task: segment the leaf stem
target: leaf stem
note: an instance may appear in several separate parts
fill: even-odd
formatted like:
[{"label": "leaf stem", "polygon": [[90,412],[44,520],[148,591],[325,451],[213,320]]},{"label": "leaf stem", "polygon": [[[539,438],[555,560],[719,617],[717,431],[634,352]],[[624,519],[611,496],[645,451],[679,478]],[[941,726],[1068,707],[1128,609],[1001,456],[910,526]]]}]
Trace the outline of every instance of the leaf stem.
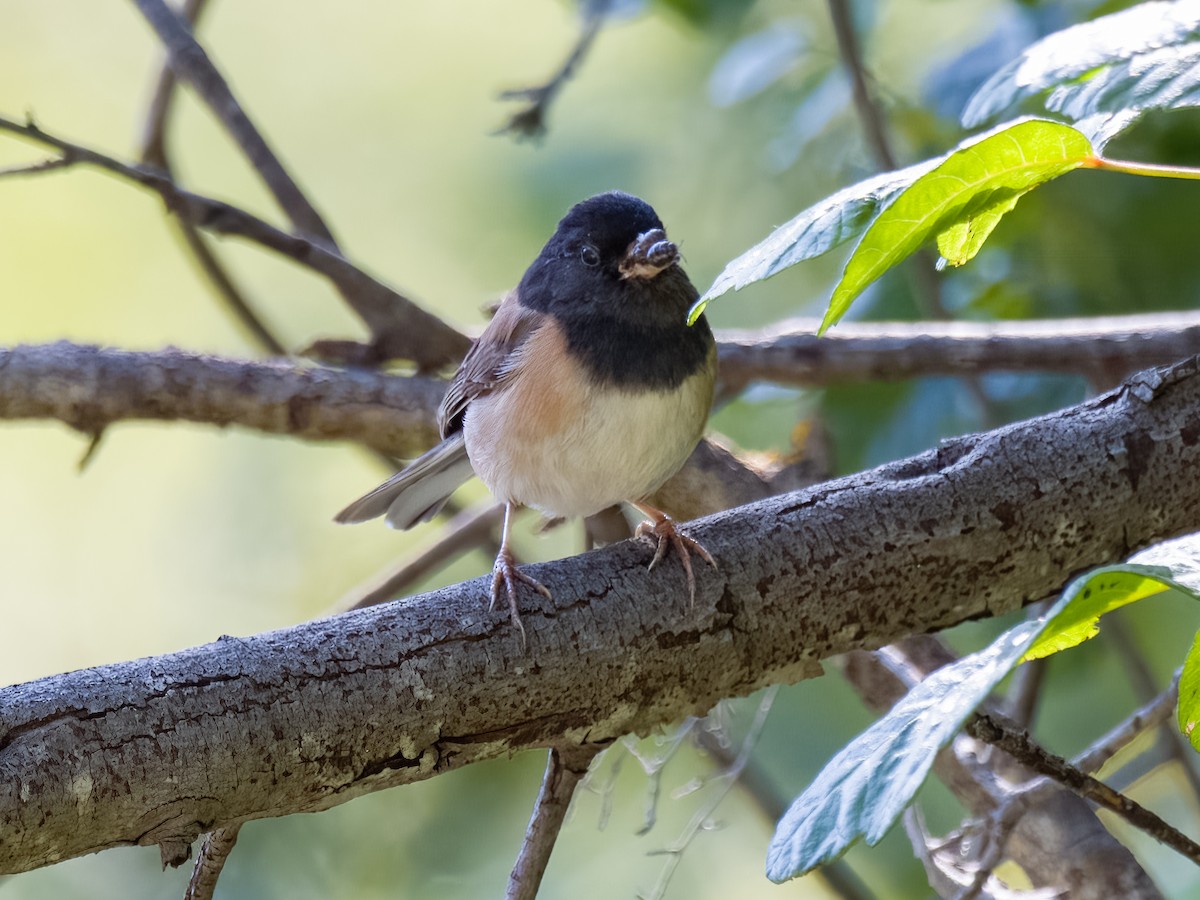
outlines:
[{"label": "leaf stem", "polygon": [[1100,156],[1094,156],[1084,163],[1085,168],[1101,169],[1151,177],[1160,177],[1190,180],[1200,180],[1200,169],[1166,165],[1112,159]]}]

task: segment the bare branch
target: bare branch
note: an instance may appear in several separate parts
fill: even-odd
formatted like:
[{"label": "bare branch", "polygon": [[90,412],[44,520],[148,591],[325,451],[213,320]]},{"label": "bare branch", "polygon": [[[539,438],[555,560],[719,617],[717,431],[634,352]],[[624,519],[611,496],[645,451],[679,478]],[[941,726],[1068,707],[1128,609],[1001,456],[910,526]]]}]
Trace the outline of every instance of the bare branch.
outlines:
[{"label": "bare branch", "polygon": [[668,858],[652,891],[646,896],[651,900],[660,900],[681,860],[683,854],[697,835],[707,824],[713,813],[735,785],[750,759],[753,750],[757,743],[778,691],[778,685],[774,685],[765,692],[760,700],[749,728],[737,755],[731,765],[712,779],[716,784],[703,804],[695,811],[679,837],[667,848],[658,852]]},{"label": "bare branch", "polygon": [[184,900],[212,900],[218,880],[225,864],[237,841],[241,825],[234,824],[207,834],[196,860],[192,875],[184,895]]},{"label": "bare branch", "polygon": [[44,132],[32,122],[22,124],[0,116],[0,130],[17,134],[59,151],[73,163],[88,164],[151,189],[161,197],[169,210],[182,220],[217,235],[243,237],[326,276],[344,295],[356,297],[354,308],[373,331],[373,341],[355,360],[366,364],[392,358],[412,359],[424,370],[433,370],[460,361],[470,343],[468,338],[346,260],[335,247],[301,236],[290,234],[235,206],[183,190],[157,168],[128,164]]},{"label": "bare branch", "polygon": [[76,161],[65,155],[64,156],[51,158],[34,163],[0,169],[0,178],[15,177],[22,177],[48,173],[71,166]]},{"label": "bare branch", "polygon": [[1064,373],[1086,375],[1098,371],[1120,377],[1149,365],[1164,365],[1200,352],[1200,313],[1165,313],[1131,316],[988,323],[956,322],[884,323],[841,323],[822,338],[816,338],[817,320],[792,320],[758,332],[719,332],[720,376],[727,386],[722,393],[735,393],[753,380],[807,387],[868,380],[896,380],[926,376],[982,374],[991,371]]},{"label": "bare branch", "polygon": [[603,24],[612,4],[612,0],[590,0],[584,5],[582,26],[579,37],[560,69],[546,82],[539,86],[505,91],[499,96],[505,100],[527,100],[528,105],[512,115],[507,123],[497,130],[496,134],[511,133],[520,138],[536,138],[544,134],[546,129],[545,119],[550,105],[567,81],[572,77],[591,47]]},{"label": "bare branch", "polygon": [[1063,785],[1078,795],[1109,810],[1194,862],[1200,864],[1200,845],[1193,841],[1150,811],[1036,744],[1026,734],[1008,726],[996,716],[982,715],[976,717],[967,724],[966,731],[974,737],[1000,748],[1023,764]]},{"label": "bare branch", "polygon": [[[167,126],[174,104],[178,80],[169,63],[169,53],[165,58],[157,76],[148,110],[142,145],[141,159],[145,162],[168,171],[166,143]],[[207,7],[207,0],[184,0],[177,14],[193,31]]]},{"label": "bare branch", "polygon": [[510,875],[506,896],[510,900],[532,900],[536,897],[555,842],[563,824],[575,788],[586,773],[591,762],[602,748],[598,746],[585,745],[550,749],[542,784],[520,852]]},{"label": "bare branch", "polygon": [[[243,110],[229,86],[191,32],[186,22],[162,0],[133,0],[166,47],[170,64],[177,76],[192,86],[241,148],[295,228],[335,254],[341,256],[332,232]],[[378,361],[392,356],[412,359],[429,369],[460,359],[465,347],[451,353],[448,347],[436,348],[449,356],[435,359],[436,352],[425,346],[427,342],[449,341],[454,332],[436,317],[418,308],[411,301],[373,279],[352,276],[331,278],[345,300],[370,328],[372,335],[371,350]],[[442,328],[431,327],[434,322]]]},{"label": "bare branch", "polygon": [[1096,773],[1113,757],[1143,732],[1167,722],[1177,703],[1180,672],[1178,670],[1169,686],[1096,741],[1082,753],[1071,760],[1073,766],[1087,773]]},{"label": "bare branch", "polygon": [[852,84],[855,107],[877,168],[883,172],[897,169],[897,163],[882,115],[867,83],[866,73],[848,0],[828,0],[828,6],[841,58]]},{"label": "bare branch", "polygon": [[0,349],[0,419],[53,418],[92,436],[112,423],[131,419],[192,421],[223,426],[235,425],[314,440],[352,440],[389,454],[412,457],[430,447],[438,439],[433,413],[445,389],[444,381],[423,377],[390,377],[368,370],[334,370],[283,362],[242,362],[171,350],[139,353],[61,343]]},{"label": "bare branch", "polygon": [[[487,613],[483,578],[402,603],[384,605],[249,638],[230,638],[180,653],[69,673],[0,691],[0,872],[22,871],[114,845],[160,844],[174,860],[199,833],[251,818],[322,809],[370,792],[532,747],[599,744],[709,709],[718,699],[817,674],[819,659],[1016,607],[1054,593],[1074,571],[1125,557],[1140,546],[1192,530],[1200,503],[1200,359],[1144,373],[1110,394],[1056,414],[946,443],[936,451],[692,524],[691,533],[713,551],[722,568],[700,577],[694,609],[677,566],[645,572],[646,548],[632,541],[527,570],[555,592],[552,602],[533,595],[523,605],[530,652],[523,652],[504,615]],[[1072,528],[1063,529],[1063,510],[1072,510]]]},{"label": "bare branch", "polygon": [[337,246],[331,231],[246,114],[227,83],[193,35],[186,21],[162,0],[133,0],[136,6],[157,34],[167,52],[170,65],[176,76],[191,85],[239,146],[289,219],[298,230],[333,248]]},{"label": "bare branch", "polygon": [[[273,333],[252,306],[230,272],[204,238],[197,227],[177,217],[175,221],[188,248],[219,296],[234,316],[266,353],[279,356],[288,355],[285,346]],[[166,58],[157,76],[147,118],[141,158],[143,163],[158,167],[169,179],[175,179],[167,135],[167,128],[174,102],[178,81]],[[193,29],[207,6],[207,0],[185,0],[178,13]]]}]

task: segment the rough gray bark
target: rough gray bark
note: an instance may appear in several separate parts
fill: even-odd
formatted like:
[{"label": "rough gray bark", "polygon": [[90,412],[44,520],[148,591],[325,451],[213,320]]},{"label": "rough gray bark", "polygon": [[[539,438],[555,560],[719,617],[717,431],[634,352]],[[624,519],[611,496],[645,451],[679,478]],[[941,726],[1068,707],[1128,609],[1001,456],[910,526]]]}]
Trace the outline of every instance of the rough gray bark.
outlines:
[{"label": "rough gray bark", "polygon": [[1161,313],[1096,318],[994,322],[842,323],[819,339],[816,334],[818,320],[791,320],[761,331],[723,332],[719,335],[721,372],[728,391],[756,380],[799,385],[825,385],[841,381],[898,380],[922,376],[983,374],[998,371],[1036,371],[1086,375],[1109,385],[1130,372],[1200,353],[1200,317],[1195,313]]},{"label": "rough gray bark", "polygon": [[229,638],[178,653],[62,675],[0,690],[0,872],[17,872],[117,845],[158,843],[166,860],[179,860],[199,833],[253,818],[326,808],[366,793],[530,747],[602,743],[707,709],[718,699],[817,674],[824,657],[1012,609],[1055,592],[1077,570],[1118,559],[1155,540],[1195,530],[1200,520],[1200,363],[1196,358],[1166,370],[1143,373],[1112,393],[1057,414],[954,441],[921,456],[708,518],[691,530],[717,557],[721,570],[700,575],[695,609],[688,609],[677,563],[645,573],[646,546],[631,542],[531,569],[555,594],[555,600],[526,599],[527,654],[502,615],[485,611],[486,585],[480,579],[414,598],[249,638]]},{"label": "rough gray bark", "polygon": [[439,439],[434,413],[446,388],[443,380],[419,376],[400,378],[362,369],[326,369],[288,361],[246,362],[175,350],[137,352],[60,342],[0,349],[0,419],[57,419],[84,433],[96,435],[113,423],[128,420],[181,420],[222,426],[233,425],[312,440],[353,440],[378,451],[403,457],[417,456]]}]

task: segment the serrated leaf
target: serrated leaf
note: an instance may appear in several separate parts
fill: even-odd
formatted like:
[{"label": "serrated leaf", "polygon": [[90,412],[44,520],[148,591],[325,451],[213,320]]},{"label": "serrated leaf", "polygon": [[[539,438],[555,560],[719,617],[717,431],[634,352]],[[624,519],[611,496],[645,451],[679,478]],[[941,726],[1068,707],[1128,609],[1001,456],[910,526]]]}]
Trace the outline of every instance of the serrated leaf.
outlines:
[{"label": "serrated leaf", "polygon": [[779,824],[768,851],[767,874],[772,881],[781,882],[803,874],[840,855],[861,837],[873,845],[885,835],[924,781],[939,749],[953,738],[965,720],[1018,661],[1043,628],[1041,621],[1030,621],[1013,628],[988,647],[932,674],[918,685],[887,714],[847,746],[822,771],[810,787],[793,803]]},{"label": "serrated leaf", "polygon": [[1091,145],[1081,133],[1066,124],[1037,119],[1018,122],[950,155],[941,164],[912,183],[870,226],[848,262],[820,327],[821,333],[842,318],[852,302],[867,286],[930,239],[937,238],[940,252],[953,265],[961,265],[973,257],[1004,214],[1013,208],[1020,197],[1040,184],[1073,170],[1093,156]]},{"label": "serrated leaf", "polygon": [[871,177],[844,189],[808,208],[729,263],[706,292],[689,311],[688,323],[694,323],[710,301],[732,290],[740,290],[747,285],[770,277],[795,264],[821,255],[862,234],[888,205],[915,181],[938,166],[954,153],[978,144],[1018,123],[1031,120],[1024,119],[1002,125],[964,140],[949,153],[905,168]]},{"label": "serrated leaf", "polygon": [[1161,48],[1109,66],[1082,80],[1059,85],[1053,89],[1046,101],[1046,107],[1074,120],[1084,119],[1097,114],[1158,109],[1175,109],[1200,105],[1200,43],[1192,43]]},{"label": "serrated leaf", "polygon": [[1022,659],[1026,661],[1045,657],[1077,645],[1095,636],[1099,630],[1098,621],[1104,614],[1152,595],[1164,592],[1172,586],[1172,571],[1165,567],[1125,564],[1120,566],[1098,569],[1072,582],[1063,596],[1069,601],[1064,609],[1047,622],[1044,630]]},{"label": "serrated leaf", "polygon": [[732,290],[740,290],[747,285],[770,277],[799,262],[819,256],[862,233],[882,208],[919,177],[940,163],[940,158],[870,178],[842,190],[810,207],[774,231],[766,238],[727,264],[715,281],[689,312],[689,322],[694,322],[710,301]]},{"label": "serrated leaf", "polygon": [[[1158,556],[1178,563],[1159,567],[1131,563],[1098,569],[1074,580],[1044,617],[1011,628],[987,647],[933,673],[832,760],[788,810],[778,826],[768,851],[767,876],[777,883],[798,876],[840,855],[861,837],[873,845],[885,835],[925,780],[936,756],[990,692],[1021,661],[1071,647],[1095,633],[1096,620],[1106,612],[1173,587],[1200,596],[1184,584],[1198,568],[1194,544]],[[1200,696],[1200,673],[1192,683]]]},{"label": "serrated leaf", "polygon": [[1150,2],[1059,31],[1031,45],[1015,60],[999,70],[972,95],[962,114],[962,123],[968,127],[977,127],[1024,98],[1036,95],[1050,88],[1139,55],[1193,42],[1200,34],[1200,3],[1195,0],[1178,0],[1174,2]]},{"label": "serrated leaf", "polygon": [[1200,712],[1200,633],[1197,633],[1185,661],[1179,680],[1178,691],[1177,722],[1181,733],[1186,736],[1194,749],[1200,752]]}]

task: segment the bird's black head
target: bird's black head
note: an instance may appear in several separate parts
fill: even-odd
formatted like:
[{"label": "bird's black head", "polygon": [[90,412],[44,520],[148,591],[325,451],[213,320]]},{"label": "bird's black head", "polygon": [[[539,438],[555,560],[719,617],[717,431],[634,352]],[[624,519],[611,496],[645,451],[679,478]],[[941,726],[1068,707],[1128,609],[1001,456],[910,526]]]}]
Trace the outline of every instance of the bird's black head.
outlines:
[{"label": "bird's black head", "polygon": [[559,223],[556,231],[522,279],[519,292],[523,304],[554,313],[599,304],[614,311],[622,307],[640,317],[678,316],[681,307],[685,310],[694,300],[697,293],[678,264],[679,248],[668,240],[662,222],[649,204],[627,193],[612,191],[588,198],[572,207]]},{"label": "bird's black head", "polygon": [[521,305],[552,315],[564,331],[570,350],[584,360],[595,379],[631,386],[676,386],[685,378],[705,365],[714,339],[703,316],[693,328],[686,325],[687,312],[699,295],[680,265],[678,247],[667,239],[663,224],[651,206],[630,194],[614,191],[590,197],[571,208],[519,284],[517,294]]}]

